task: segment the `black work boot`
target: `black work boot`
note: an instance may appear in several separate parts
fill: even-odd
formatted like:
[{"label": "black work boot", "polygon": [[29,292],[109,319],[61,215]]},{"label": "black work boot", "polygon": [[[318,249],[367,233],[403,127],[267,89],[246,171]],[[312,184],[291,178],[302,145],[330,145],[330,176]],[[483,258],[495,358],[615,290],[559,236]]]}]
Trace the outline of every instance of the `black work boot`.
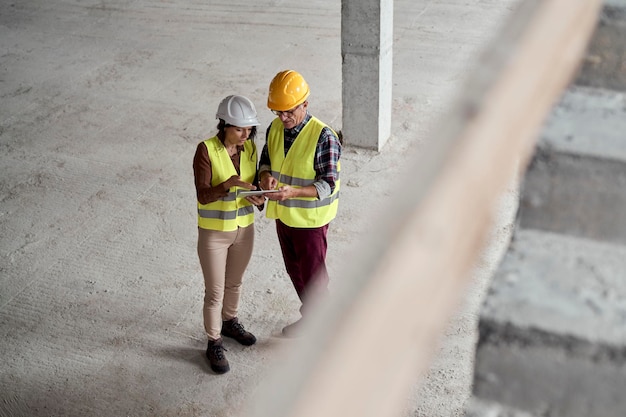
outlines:
[{"label": "black work boot", "polygon": [[206,355],[210,363],[211,369],[218,374],[222,374],[228,372],[230,369],[229,364],[224,354],[225,349],[222,344],[222,338],[221,338],[214,341],[209,339]]},{"label": "black work boot", "polygon": [[251,333],[245,330],[242,324],[238,322],[238,318],[234,318],[230,320],[224,321],[223,320],[223,324],[221,334],[234,339],[241,344],[247,346],[253,345],[256,341],[256,337]]}]

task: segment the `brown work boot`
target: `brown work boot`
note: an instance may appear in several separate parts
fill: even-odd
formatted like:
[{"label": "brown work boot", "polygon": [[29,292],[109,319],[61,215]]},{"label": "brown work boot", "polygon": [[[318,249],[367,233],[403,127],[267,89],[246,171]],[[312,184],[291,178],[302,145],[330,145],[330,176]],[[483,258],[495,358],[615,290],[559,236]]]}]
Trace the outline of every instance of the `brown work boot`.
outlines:
[{"label": "brown work boot", "polygon": [[228,372],[230,369],[229,364],[224,354],[225,349],[222,344],[223,340],[221,338],[214,341],[209,339],[206,355],[210,363],[211,369],[218,374],[222,374]]},{"label": "brown work boot", "polygon": [[223,320],[223,324],[221,334],[234,339],[241,344],[247,346],[253,345],[256,341],[256,337],[251,333],[245,330],[242,324],[238,322],[238,318],[234,318],[230,320],[224,321]]},{"label": "brown work boot", "polygon": [[302,335],[303,331],[302,327],[303,325],[303,319],[301,318],[296,321],[286,326],[282,329],[282,334],[286,337],[298,337]]}]

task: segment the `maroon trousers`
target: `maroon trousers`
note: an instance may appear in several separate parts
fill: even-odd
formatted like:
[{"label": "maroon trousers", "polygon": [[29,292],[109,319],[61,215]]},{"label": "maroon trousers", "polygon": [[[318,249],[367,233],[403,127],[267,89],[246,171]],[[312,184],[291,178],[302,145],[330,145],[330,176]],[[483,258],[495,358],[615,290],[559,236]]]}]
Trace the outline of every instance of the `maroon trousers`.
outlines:
[{"label": "maroon trousers", "polygon": [[325,262],[327,249],[327,238],[328,224],[318,228],[294,228],[286,225],[279,220],[276,220],[277,233],[286,269],[298,296],[302,303],[300,310],[302,316],[312,301],[312,294],[325,295],[328,290],[329,278]]}]

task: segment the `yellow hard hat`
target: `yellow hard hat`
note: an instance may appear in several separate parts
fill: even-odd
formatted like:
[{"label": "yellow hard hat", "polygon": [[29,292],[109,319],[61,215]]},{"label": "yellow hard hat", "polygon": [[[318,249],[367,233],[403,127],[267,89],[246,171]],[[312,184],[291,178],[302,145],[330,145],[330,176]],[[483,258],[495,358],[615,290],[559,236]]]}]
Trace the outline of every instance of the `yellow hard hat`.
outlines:
[{"label": "yellow hard hat", "polygon": [[291,70],[285,70],[278,73],[273,79],[270,84],[267,105],[271,110],[286,111],[294,108],[306,101],[310,93],[308,85],[302,75],[295,71]]}]

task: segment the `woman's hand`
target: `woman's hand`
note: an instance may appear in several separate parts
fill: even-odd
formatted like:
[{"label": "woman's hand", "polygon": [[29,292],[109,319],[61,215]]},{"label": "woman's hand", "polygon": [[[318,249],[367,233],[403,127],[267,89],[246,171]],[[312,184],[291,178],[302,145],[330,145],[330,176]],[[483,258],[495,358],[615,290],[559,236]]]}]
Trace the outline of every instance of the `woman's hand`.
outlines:
[{"label": "woman's hand", "polygon": [[256,188],[257,187],[252,184],[244,181],[242,181],[238,175],[234,175],[229,178],[229,179],[222,183],[222,187],[223,186],[225,191],[228,192],[228,190],[234,186],[245,188],[249,190],[255,190]]},{"label": "woman's hand", "polygon": [[256,206],[259,206],[265,203],[265,197],[261,195],[259,196],[249,196],[245,197],[247,201]]}]

